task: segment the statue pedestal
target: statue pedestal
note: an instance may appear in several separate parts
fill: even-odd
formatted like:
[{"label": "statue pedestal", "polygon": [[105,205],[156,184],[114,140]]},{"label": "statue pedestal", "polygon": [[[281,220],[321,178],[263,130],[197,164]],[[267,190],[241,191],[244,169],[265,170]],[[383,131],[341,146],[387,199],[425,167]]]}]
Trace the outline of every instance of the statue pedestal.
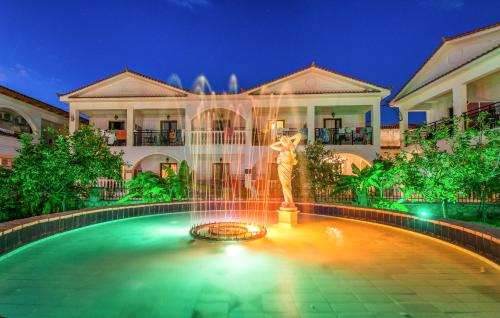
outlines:
[{"label": "statue pedestal", "polygon": [[298,216],[299,210],[295,207],[286,208],[284,207],[280,207],[277,211],[279,214],[279,225],[287,228],[291,228],[297,226],[298,224]]}]

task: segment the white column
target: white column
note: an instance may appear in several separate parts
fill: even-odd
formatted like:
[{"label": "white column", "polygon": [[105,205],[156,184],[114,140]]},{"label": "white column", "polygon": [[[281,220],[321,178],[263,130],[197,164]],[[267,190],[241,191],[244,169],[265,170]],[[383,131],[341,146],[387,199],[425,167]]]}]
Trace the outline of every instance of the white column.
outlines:
[{"label": "white column", "polygon": [[313,105],[308,105],[307,108],[307,123],[308,133],[308,137],[307,139],[308,143],[313,143],[315,138],[315,106]]},{"label": "white column", "polygon": [[408,111],[400,108],[400,112],[402,119],[399,123],[400,133],[400,146],[403,147],[405,146],[405,133],[408,129]]},{"label": "white column", "polygon": [[133,146],[134,144],[134,131],[135,127],[134,116],[134,109],[133,107],[129,107],[128,109],[127,107],[127,119],[126,123],[127,127],[126,126],[127,132],[127,138],[126,143],[127,147]]},{"label": "white column", "polygon": [[70,106],[69,125],[69,133],[72,134],[79,129],[79,119],[80,115],[78,110],[75,106],[71,105]]},{"label": "white column", "polygon": [[380,148],[380,128],[381,124],[380,109],[380,101],[377,103],[372,105],[371,116],[372,135],[373,145],[379,148]]},{"label": "white column", "polygon": [[453,112],[455,116],[459,116],[460,115],[467,110],[467,88],[466,84],[461,84],[453,87],[452,90],[453,108]]},{"label": "white column", "polygon": [[186,146],[190,146],[191,144],[190,139],[190,135],[192,128],[192,115],[190,109],[194,107],[187,107],[185,108],[184,119],[185,120],[184,127],[184,145]]},{"label": "white column", "polygon": [[249,147],[253,146],[252,145],[253,125],[253,110],[250,106],[250,110],[246,115],[245,121],[246,120],[245,126],[246,134],[245,132],[246,144]]}]

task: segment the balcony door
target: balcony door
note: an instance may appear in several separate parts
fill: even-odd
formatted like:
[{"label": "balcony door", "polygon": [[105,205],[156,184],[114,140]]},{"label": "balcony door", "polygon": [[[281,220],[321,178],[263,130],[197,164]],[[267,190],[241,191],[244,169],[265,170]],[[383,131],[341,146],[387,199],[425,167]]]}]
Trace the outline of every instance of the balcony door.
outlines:
[{"label": "balcony door", "polygon": [[217,183],[226,183],[229,181],[230,177],[230,164],[228,163],[213,163],[212,168],[212,179]]},{"label": "balcony door", "polygon": [[175,120],[170,120],[166,121],[161,121],[160,124],[160,128],[161,132],[165,132],[176,131],[177,129],[177,121]]},{"label": "balcony door", "polygon": [[125,121],[109,121],[108,125],[108,129],[111,130],[125,130]]},{"label": "balcony door", "polygon": [[219,120],[213,120],[212,125],[212,130],[217,131],[223,131],[227,128],[231,128],[231,120],[227,119],[228,120],[221,119],[217,119]]},{"label": "balcony door", "polygon": [[285,120],[268,120],[268,127],[266,127],[270,130],[279,129],[285,128]]},{"label": "balcony door", "polygon": [[331,119],[326,118],[323,120],[324,124],[324,128],[335,128],[337,129],[342,128],[342,119],[340,118],[329,118]]}]

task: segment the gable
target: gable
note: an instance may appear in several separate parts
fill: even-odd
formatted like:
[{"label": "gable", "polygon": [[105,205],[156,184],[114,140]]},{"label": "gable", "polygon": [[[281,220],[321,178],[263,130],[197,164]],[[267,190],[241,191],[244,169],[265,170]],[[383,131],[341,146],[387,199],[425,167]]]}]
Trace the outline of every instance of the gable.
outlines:
[{"label": "gable", "polygon": [[346,76],[312,65],[307,68],[251,89],[246,92],[249,94],[257,95],[280,94],[315,94],[356,93],[379,92],[385,89],[363,81]]},{"label": "gable", "polygon": [[124,73],[122,75],[105,82],[93,85],[71,96],[72,97],[154,97],[177,97],[186,96],[186,94],[178,90],[173,87],[171,88],[166,85],[148,80],[129,73]]},{"label": "gable", "polygon": [[500,27],[496,27],[483,32],[447,40],[444,41],[441,45],[415,74],[396,96],[404,96],[434,80],[450,72],[485,54],[494,50],[500,46]]}]

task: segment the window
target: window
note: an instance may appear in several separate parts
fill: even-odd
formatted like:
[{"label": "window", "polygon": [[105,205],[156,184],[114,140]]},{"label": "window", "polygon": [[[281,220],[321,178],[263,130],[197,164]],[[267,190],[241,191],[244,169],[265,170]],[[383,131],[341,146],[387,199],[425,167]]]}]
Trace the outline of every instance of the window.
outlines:
[{"label": "window", "polygon": [[324,126],[324,128],[342,128],[342,119],[340,118],[326,118],[323,120]]},{"label": "window", "polygon": [[125,121],[109,121],[108,125],[108,129],[111,130],[125,130]]},{"label": "window", "polygon": [[162,178],[166,178],[168,176],[168,172],[167,168],[170,168],[173,172],[177,173],[177,163],[163,162],[164,163],[160,163],[160,175]]},{"label": "window", "polygon": [[170,120],[168,121],[161,121],[160,124],[160,130],[163,132],[168,132],[177,130],[177,121],[175,120],[170,121]]},{"label": "window", "polygon": [[213,125],[212,129],[216,131],[222,131],[226,128],[230,128],[231,126],[231,121],[229,120],[213,120]]},{"label": "window", "polygon": [[12,158],[4,158],[0,157],[0,166],[7,168],[11,168],[12,166]]},{"label": "window", "polygon": [[212,172],[212,174],[213,180],[219,182],[228,181],[230,176],[230,164],[228,163],[213,163]]},{"label": "window", "polygon": [[268,123],[268,129],[272,130],[274,129],[285,128],[285,120],[269,120]]}]

